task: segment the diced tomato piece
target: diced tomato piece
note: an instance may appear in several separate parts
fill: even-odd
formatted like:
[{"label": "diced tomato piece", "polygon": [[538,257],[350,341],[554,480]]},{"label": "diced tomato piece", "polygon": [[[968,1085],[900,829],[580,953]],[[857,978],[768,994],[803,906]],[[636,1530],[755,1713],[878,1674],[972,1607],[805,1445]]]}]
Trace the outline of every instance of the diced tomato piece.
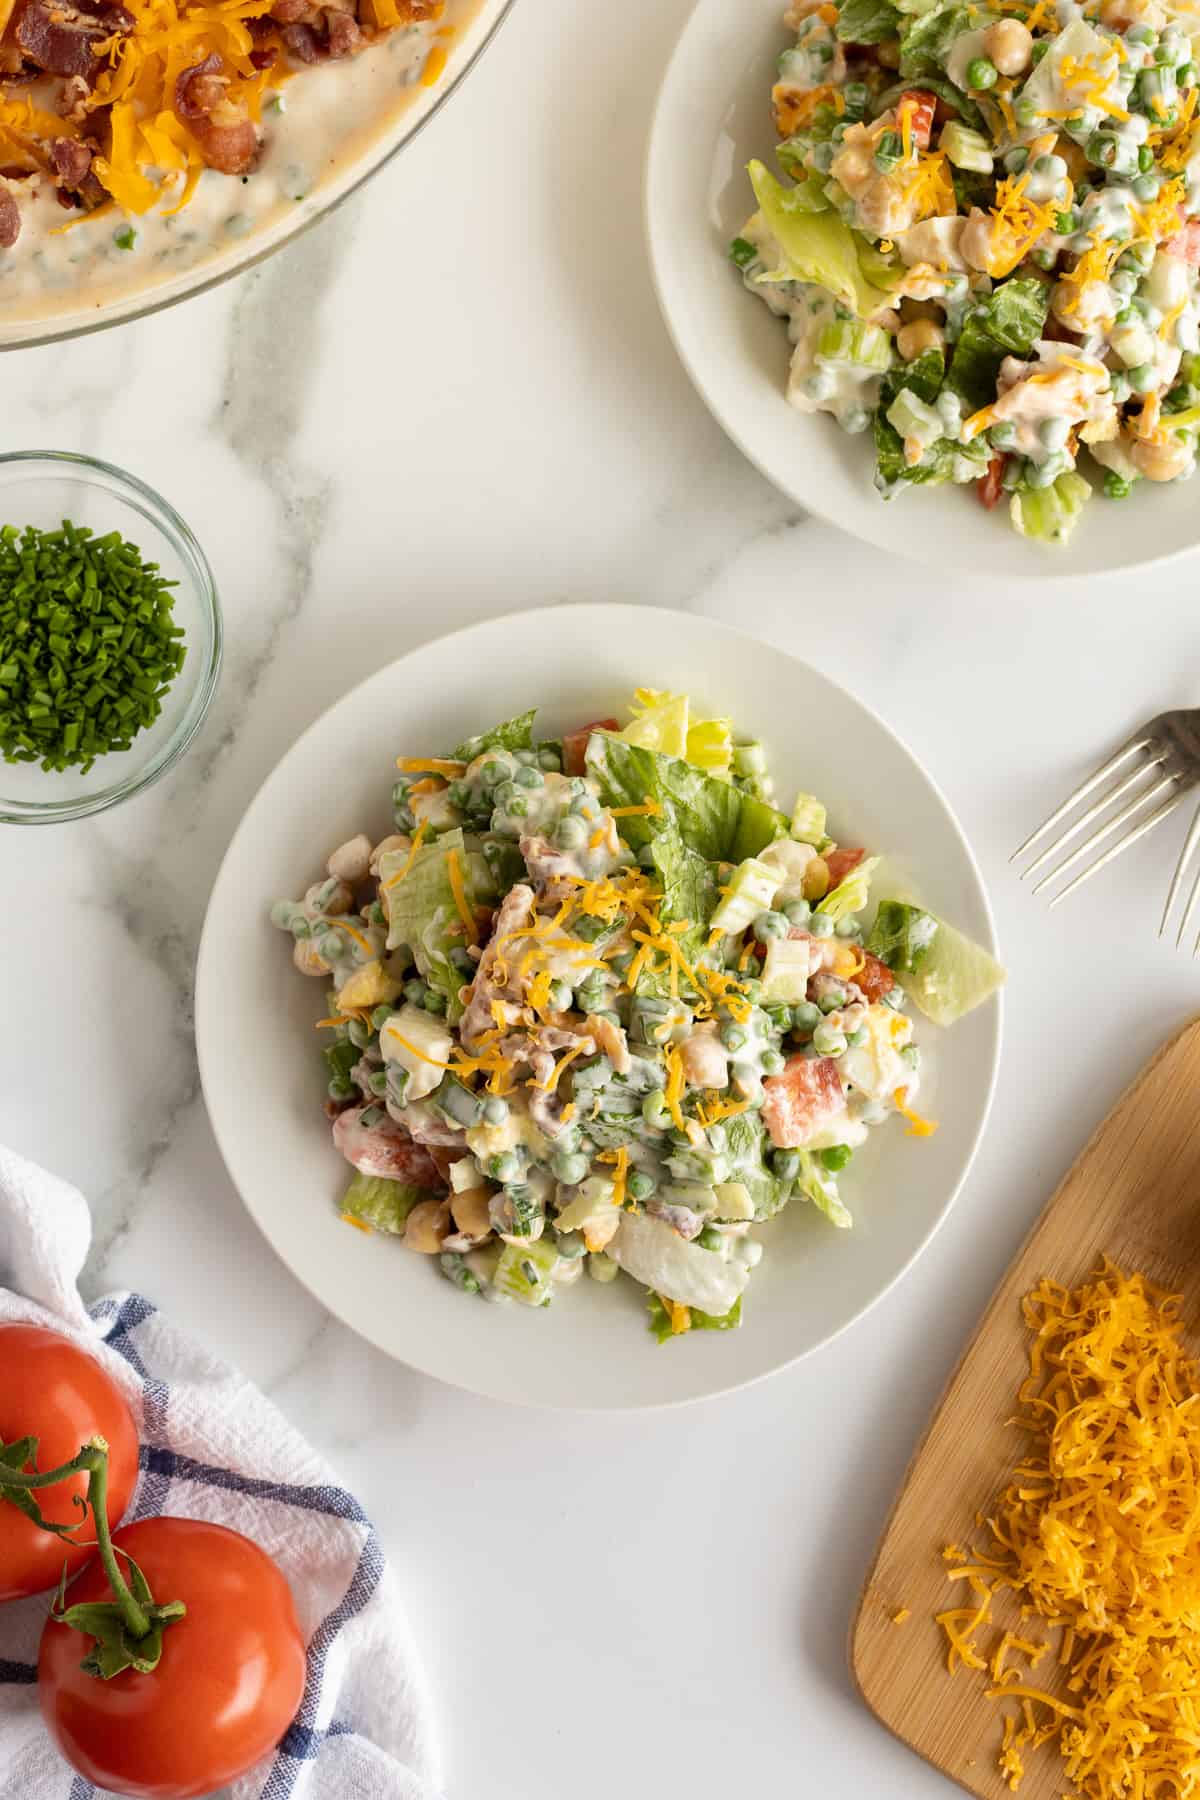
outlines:
[{"label": "diced tomato piece", "polygon": [[422,1188],[436,1191],[442,1186],[442,1178],[436,1163],[427,1149],[415,1143],[406,1129],[388,1115],[370,1128],[361,1123],[366,1107],[356,1107],[339,1114],[333,1123],[333,1139],[338,1150],[357,1170],[371,1177],[395,1179]]},{"label": "diced tomato piece", "polygon": [[845,1097],[837,1064],[830,1058],[811,1058],[798,1054],[789,1058],[782,1073],[764,1080],[764,1101],[762,1114],[772,1144],[780,1148],[802,1148],[845,1110]]},{"label": "diced tomato piece", "polygon": [[853,979],[869,1003],[877,1002],[895,986],[895,977],[886,964],[869,952],[864,952],[865,966]]},{"label": "diced tomato piece", "polygon": [[981,504],[988,510],[993,510],[1003,497],[1003,478],[1008,459],[1007,455],[996,455],[990,461],[986,472],[976,483],[977,495]]},{"label": "diced tomato piece", "polygon": [[571,775],[581,775],[585,773],[585,754],[588,741],[592,733],[597,730],[619,731],[619,723],[614,717],[596,721],[574,732],[565,735],[563,741],[564,772]]},{"label": "diced tomato piece", "polygon": [[937,96],[925,90],[916,89],[906,91],[898,100],[896,110],[898,128],[902,130],[904,114],[908,112],[914,142],[922,150],[929,148]]},{"label": "diced tomato piece", "polygon": [[866,851],[862,848],[839,848],[825,854],[824,859],[829,870],[829,891],[835,889],[864,858]]},{"label": "diced tomato piece", "polygon": [[1193,267],[1200,268],[1200,220],[1190,220],[1181,229],[1163,242],[1161,247],[1164,252],[1181,258]]}]

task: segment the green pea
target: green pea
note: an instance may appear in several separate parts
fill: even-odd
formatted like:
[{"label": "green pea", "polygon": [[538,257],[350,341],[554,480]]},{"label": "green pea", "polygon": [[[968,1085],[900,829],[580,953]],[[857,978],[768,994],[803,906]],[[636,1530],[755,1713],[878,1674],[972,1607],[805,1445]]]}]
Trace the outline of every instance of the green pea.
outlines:
[{"label": "green pea", "polygon": [[1127,373],[1131,388],[1136,393],[1148,393],[1158,384],[1154,370],[1150,364],[1142,364],[1129,369]]},{"label": "green pea", "polygon": [[508,1183],[517,1180],[521,1174],[522,1166],[520,1158],[511,1152],[503,1152],[489,1158],[488,1167],[490,1175],[496,1180],[502,1183]]},{"label": "green pea", "polygon": [[708,1251],[720,1251],[724,1246],[724,1234],[709,1224],[703,1228],[695,1240],[696,1244],[701,1248]]},{"label": "green pea", "polygon": [[826,914],[817,911],[812,918],[810,929],[813,935],[820,939],[827,939],[835,933],[835,922]]},{"label": "green pea", "polygon": [[349,1040],[356,1048],[365,1049],[371,1040],[372,1034],[370,1027],[357,1019],[352,1019],[349,1024],[348,1031]]},{"label": "green pea", "polygon": [[787,901],[783,908],[784,915],[792,926],[803,928],[807,927],[812,915],[812,908],[809,902],[803,899]]},{"label": "green pea", "polygon": [[781,1181],[793,1181],[798,1177],[802,1164],[801,1153],[795,1150],[778,1149],[771,1152],[770,1161],[773,1174]]},{"label": "green pea", "polygon": [[792,1010],[792,1024],[795,1031],[802,1034],[811,1034],[821,1020],[820,1008],[812,1002],[804,1001],[797,1004]]},{"label": "green pea", "polygon": [[781,1053],[773,1049],[768,1049],[761,1054],[761,1065],[763,1073],[768,1076],[774,1076],[779,1074],[784,1070],[786,1059]]},{"label": "green pea", "polygon": [[473,973],[475,965],[469,953],[465,948],[459,946],[452,949],[449,954],[449,959],[452,965],[463,974]]},{"label": "green pea", "polygon": [[847,1038],[841,1029],[823,1022],[813,1034],[813,1046],[821,1056],[836,1057],[842,1055],[848,1047]]},{"label": "green pea", "polygon": [[584,1154],[566,1153],[559,1152],[554,1156],[552,1164],[557,1180],[565,1186],[577,1185],[586,1179],[590,1168],[590,1161]]},{"label": "green pea", "polygon": [[422,1006],[428,990],[425,981],[415,978],[405,982],[403,989],[403,995],[406,1001],[417,1006]]},{"label": "green pea", "polygon": [[561,772],[561,758],[559,752],[547,744],[538,751],[538,764],[541,769],[547,772]]},{"label": "green pea", "polygon": [[381,1004],[373,1009],[371,1016],[371,1024],[374,1031],[379,1032],[392,1016],[393,1008],[387,1004]]},{"label": "green pea", "polygon": [[504,1123],[509,1117],[510,1109],[508,1101],[499,1096],[491,1096],[485,1102],[483,1108],[483,1118],[486,1123],[493,1126],[498,1126]]},{"label": "green pea", "polygon": [[381,1097],[386,1095],[388,1088],[388,1071],[385,1067],[372,1071],[368,1078],[368,1086],[372,1094]]},{"label": "green pea", "polygon": [[1112,499],[1123,499],[1129,496],[1133,488],[1132,482],[1119,476],[1114,470],[1108,470],[1105,474],[1103,485],[1103,490],[1106,497]]},{"label": "green pea", "polygon": [[488,788],[494,788],[507,779],[509,772],[505,764],[497,759],[490,759],[482,765],[480,773],[481,782]]},{"label": "green pea", "polygon": [[291,922],[290,929],[296,941],[303,941],[311,938],[312,928],[310,923],[302,913],[297,912]]},{"label": "green pea", "polygon": [[446,996],[429,988],[424,998],[423,1004],[426,1011],[436,1015],[444,1015],[447,1011],[448,1004]]},{"label": "green pea", "polygon": [[627,1188],[630,1195],[636,1201],[646,1201],[655,1191],[657,1184],[653,1175],[648,1172],[639,1170],[628,1176]]},{"label": "green pea", "polygon": [[858,919],[851,915],[838,921],[835,927],[835,933],[840,938],[850,940],[856,940],[861,939],[862,929]]},{"label": "green pea", "polygon": [[783,913],[774,911],[764,911],[755,918],[752,927],[753,935],[762,942],[786,937],[789,929],[789,921]]},{"label": "green pea", "polygon": [[728,1051],[735,1052],[743,1048],[747,1042],[747,1034],[743,1027],[734,1023],[728,1023],[721,1028],[721,1042]]},{"label": "green pea", "polygon": [[966,69],[967,86],[978,91],[986,90],[995,86],[998,76],[997,68],[988,58],[976,57],[969,62]]},{"label": "green pea", "polygon": [[775,1003],[766,1008],[767,1015],[773,1029],[781,1033],[786,1033],[791,1029],[792,1019],[792,1008],[784,1003]]},{"label": "green pea", "polygon": [[817,1004],[821,1013],[828,1014],[841,1008],[846,1004],[847,996],[845,989],[839,986],[831,985],[820,997]]},{"label": "green pea", "polygon": [[[763,963],[757,956],[752,956],[746,960],[743,976],[752,981],[762,974]],[[749,985],[744,979],[743,986]]]},{"label": "green pea", "polygon": [[585,845],[588,835],[586,825],[578,817],[568,814],[559,821],[554,834],[557,846],[567,852],[577,851]]},{"label": "green pea", "polygon": [[837,1173],[846,1167],[852,1159],[853,1152],[851,1147],[843,1144],[832,1147],[820,1152],[821,1160],[825,1168],[832,1172]]},{"label": "green pea", "polygon": [[349,1079],[342,1077],[335,1077],[328,1083],[328,1092],[330,1099],[336,1102],[342,1102],[353,1098],[356,1091],[354,1085]]}]

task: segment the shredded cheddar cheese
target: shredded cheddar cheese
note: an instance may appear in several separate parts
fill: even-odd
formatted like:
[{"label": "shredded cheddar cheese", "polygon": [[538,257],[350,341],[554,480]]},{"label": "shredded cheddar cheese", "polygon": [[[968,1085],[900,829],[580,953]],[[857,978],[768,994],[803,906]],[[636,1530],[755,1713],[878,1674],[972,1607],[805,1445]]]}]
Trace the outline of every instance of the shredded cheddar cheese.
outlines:
[{"label": "shredded cheddar cheese", "polygon": [[909,1121],[906,1132],[907,1136],[925,1137],[932,1136],[938,1129],[938,1123],[924,1118],[908,1107],[906,1103],[906,1088],[897,1088],[894,1093],[894,1103],[898,1112]]},{"label": "shredded cheddar cheese", "polygon": [[[971,1667],[989,1677],[988,1696],[1014,1706],[1005,1715],[999,1770],[1013,1789],[1024,1775],[1023,1750],[1055,1743],[1071,1790],[1084,1800],[1186,1800],[1200,1792],[1200,1372],[1181,1347],[1177,1298],[1107,1262],[1074,1291],[1044,1279],[1023,1303],[1032,1341],[1015,1423],[1028,1435],[1024,1454],[986,1518],[987,1548],[976,1554],[953,1545],[946,1551],[950,1578],[966,1580],[980,1603],[938,1615],[946,1635],[950,1668]],[[1035,1641],[1025,1628],[1004,1631],[986,1658],[977,1637],[993,1620],[993,1602],[1009,1590],[1021,1615],[1059,1635]],[[1048,1687],[1029,1675],[1055,1649]]]},{"label": "shredded cheddar cheese", "polygon": [[468,767],[465,763],[451,759],[427,758],[396,758],[396,766],[399,770],[423,773],[435,773],[452,779],[463,775]]}]

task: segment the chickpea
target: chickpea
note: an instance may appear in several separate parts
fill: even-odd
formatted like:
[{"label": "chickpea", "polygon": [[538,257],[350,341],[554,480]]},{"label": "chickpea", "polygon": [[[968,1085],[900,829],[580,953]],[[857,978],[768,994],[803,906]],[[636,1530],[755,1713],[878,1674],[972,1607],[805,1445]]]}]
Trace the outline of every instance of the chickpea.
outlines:
[{"label": "chickpea", "polygon": [[896,338],[896,345],[900,355],[906,361],[913,361],[927,350],[943,347],[945,340],[943,331],[932,320],[918,319],[901,327]]},{"label": "chickpea", "polygon": [[371,859],[371,841],[365,834],[360,833],[337,848],[329,857],[326,865],[329,875],[353,887],[364,881],[368,873]]},{"label": "chickpea", "polygon": [[474,1239],[481,1239],[487,1236],[491,1229],[490,1204],[491,1195],[486,1187],[480,1186],[450,1195],[450,1206],[454,1221],[459,1232]]},{"label": "chickpea", "polygon": [[1003,19],[990,26],[984,34],[983,43],[984,52],[1002,76],[1016,76],[1025,72],[1032,62],[1033,36],[1024,23],[1014,19]]},{"label": "chickpea", "polygon": [[403,1238],[404,1247],[421,1254],[439,1254],[444,1238],[449,1235],[451,1205],[449,1200],[438,1201],[433,1199],[416,1204],[408,1215]]},{"label": "chickpea", "polygon": [[829,868],[823,858],[816,856],[809,861],[804,871],[802,882],[802,897],[811,903],[822,899],[829,889]]},{"label": "chickpea", "polygon": [[293,963],[298,972],[307,976],[323,976],[329,974],[329,966],[318,953],[311,938],[296,940],[293,950]]},{"label": "chickpea", "polygon": [[1185,473],[1192,459],[1192,453],[1187,443],[1176,439],[1168,439],[1162,442],[1147,440],[1134,441],[1130,448],[1130,456],[1138,471],[1147,479],[1158,482],[1172,481]]},{"label": "chickpea", "polygon": [[716,1035],[715,1027],[700,1026],[682,1046],[681,1060],[686,1078],[690,1086],[723,1090],[729,1083],[729,1054]]}]

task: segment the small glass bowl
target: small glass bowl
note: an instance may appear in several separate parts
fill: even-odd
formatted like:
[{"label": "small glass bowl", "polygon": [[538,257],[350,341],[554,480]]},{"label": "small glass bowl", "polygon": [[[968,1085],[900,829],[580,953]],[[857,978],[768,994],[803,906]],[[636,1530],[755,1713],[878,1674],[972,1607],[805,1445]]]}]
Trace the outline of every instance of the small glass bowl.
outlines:
[{"label": "small glass bowl", "polygon": [[115,529],[138,547],[145,561],[157,561],[164,577],[179,584],[173,589],[175,623],[183,627],[187,655],[165,698],[157,721],[134,738],[129,750],[100,756],[85,776],[78,768],[48,773],[37,763],[11,763],[0,759],[0,823],[54,824],[95,814],[142,792],[179,761],[201,726],[216,689],[222,657],[222,628],[218,595],[211,569],[193,533],[173,507],[139,479],[95,458],[69,452],[29,451],[0,455],[0,525],[57,529],[67,519],[100,535]]}]

